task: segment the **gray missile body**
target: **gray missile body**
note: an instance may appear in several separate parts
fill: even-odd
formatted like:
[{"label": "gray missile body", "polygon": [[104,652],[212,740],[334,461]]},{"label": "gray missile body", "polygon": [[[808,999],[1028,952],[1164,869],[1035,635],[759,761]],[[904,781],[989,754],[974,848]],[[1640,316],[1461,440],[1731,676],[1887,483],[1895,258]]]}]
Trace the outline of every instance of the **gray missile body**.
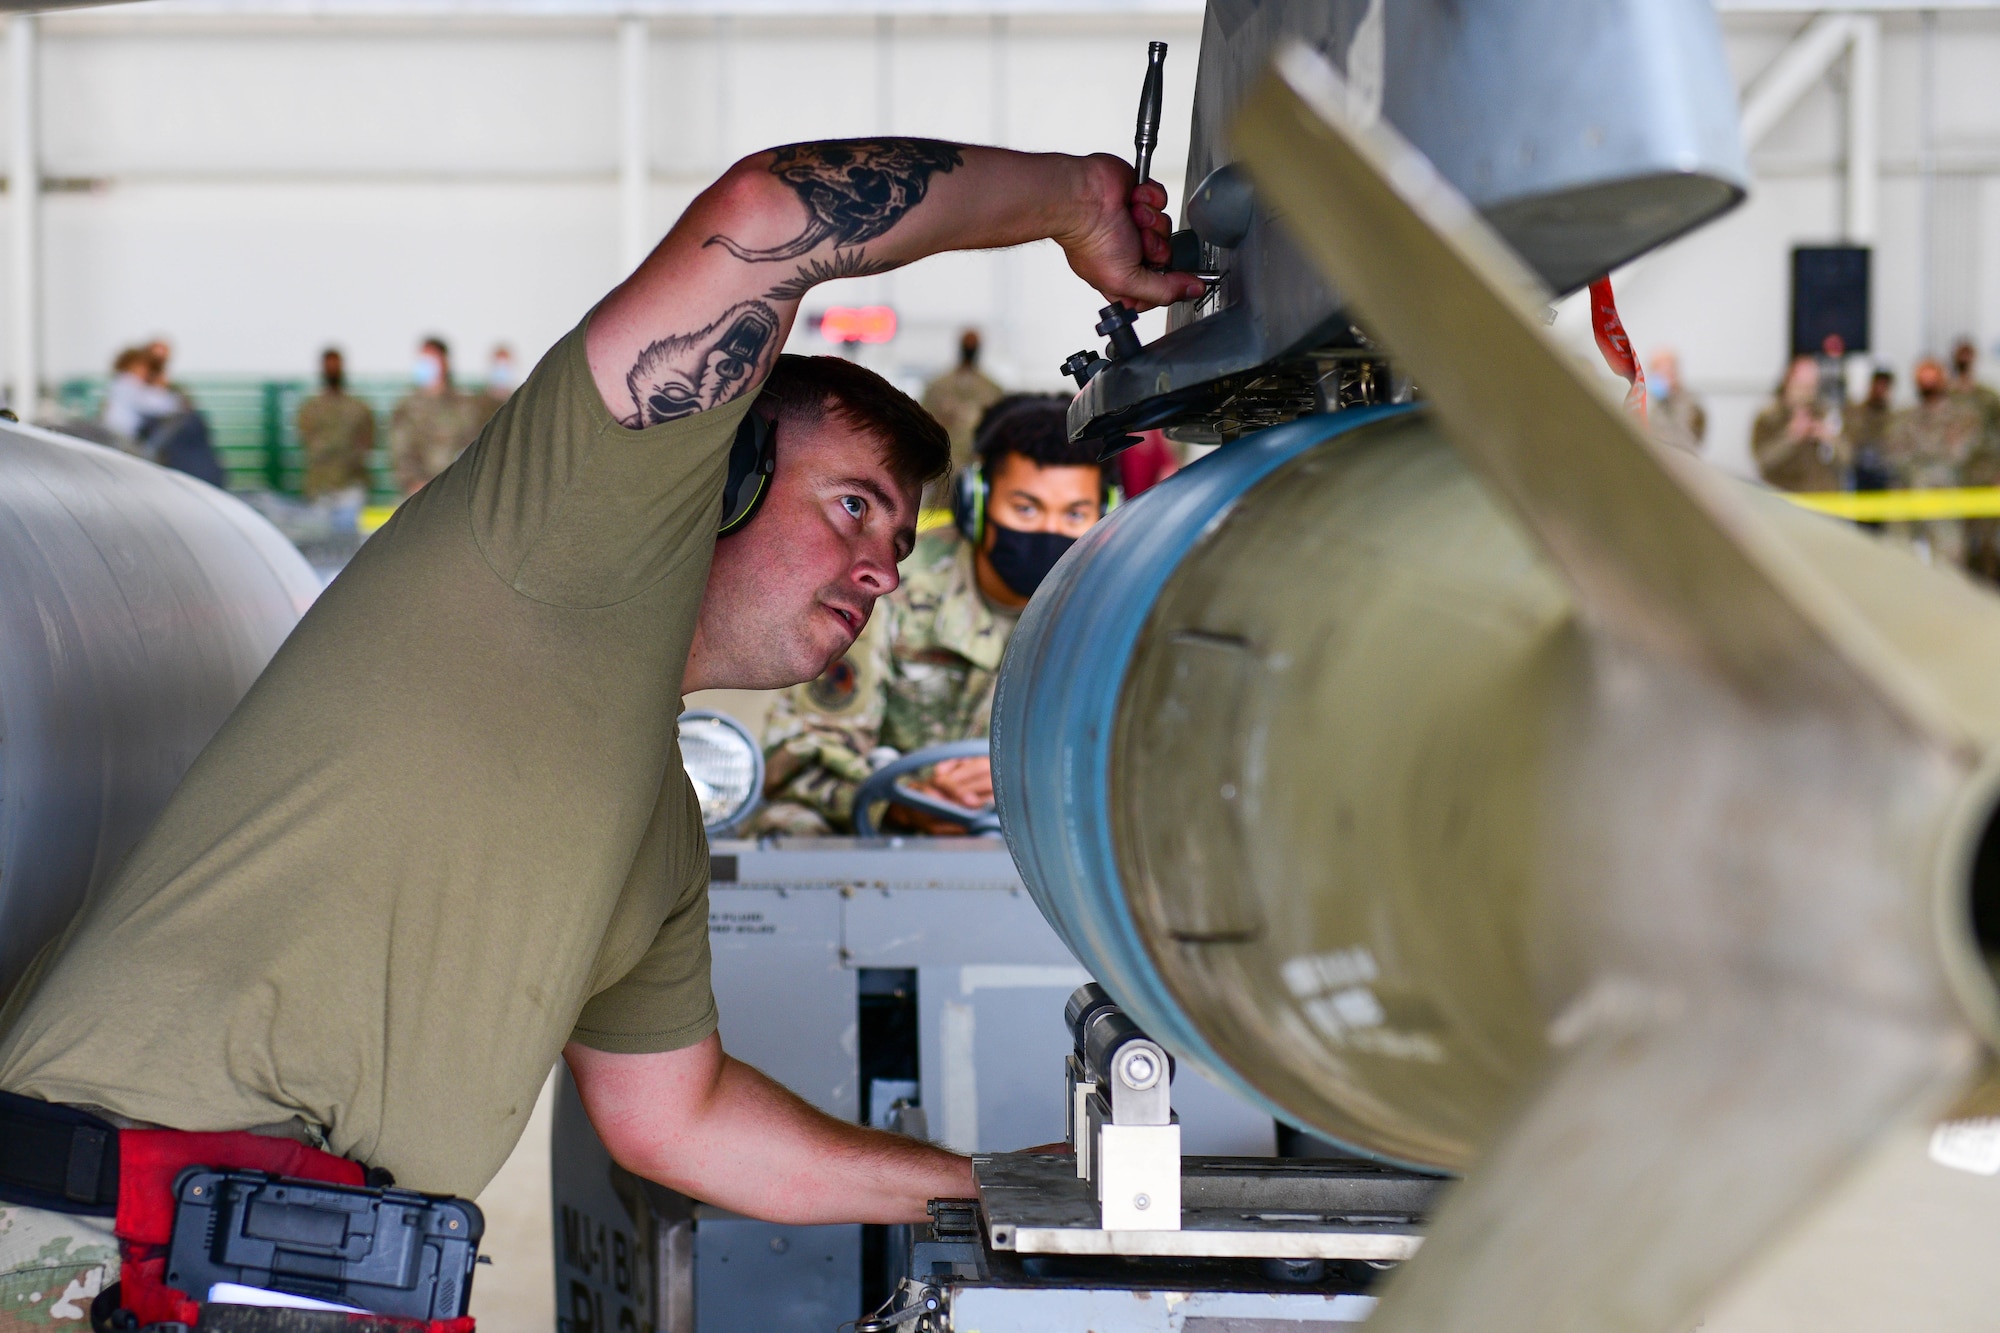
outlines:
[{"label": "gray missile body", "polygon": [[221,490],[111,449],[20,426],[0,424],[0,997],[7,993],[42,944],[63,928],[87,893],[111,875],[163,806],[181,776],[248,688],[318,591],[318,579],[298,552],[264,518]]}]

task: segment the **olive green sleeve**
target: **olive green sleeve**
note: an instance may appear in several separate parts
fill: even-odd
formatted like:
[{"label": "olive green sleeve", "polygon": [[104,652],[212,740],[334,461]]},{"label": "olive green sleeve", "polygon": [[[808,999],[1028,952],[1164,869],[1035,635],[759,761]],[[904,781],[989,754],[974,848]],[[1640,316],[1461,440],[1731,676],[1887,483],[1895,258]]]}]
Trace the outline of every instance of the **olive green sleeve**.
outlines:
[{"label": "olive green sleeve", "polygon": [[624,977],[587,1001],[568,1039],[593,1049],[616,1054],[645,1054],[683,1049],[702,1041],[717,1028],[717,1012],[711,988],[707,884],[704,880],[685,896],[662,925],[651,947]]},{"label": "olive green sleeve", "polygon": [[715,540],[729,449],[754,393],[692,415],[639,429],[627,429],[603,402],[587,361],[587,320],[572,331],[492,417],[472,452],[471,524],[477,545],[495,572],[515,590],[538,601],[561,607],[596,608],[615,605],[677,573],[699,587]]},{"label": "olive green sleeve", "polygon": [[683,1049],[704,1039],[717,1027],[717,1012],[711,987],[708,925],[709,848],[700,828],[699,804],[691,785],[682,777],[677,795],[666,797],[667,809],[679,804],[678,828],[692,830],[694,837],[674,839],[671,870],[682,888],[648,948],[625,974],[586,1001],[568,1039],[594,1049],[617,1054],[643,1054]]}]

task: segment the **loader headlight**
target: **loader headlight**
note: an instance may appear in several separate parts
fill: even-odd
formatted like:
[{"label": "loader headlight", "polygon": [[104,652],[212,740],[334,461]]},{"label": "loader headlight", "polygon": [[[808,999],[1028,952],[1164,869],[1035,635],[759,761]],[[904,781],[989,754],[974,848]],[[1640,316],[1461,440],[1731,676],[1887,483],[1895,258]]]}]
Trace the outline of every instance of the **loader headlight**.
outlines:
[{"label": "loader headlight", "polygon": [[698,709],[684,712],[679,719],[679,741],[684,765],[697,793],[706,832],[712,837],[728,832],[752,812],[760,802],[764,776],[764,764],[760,748],[744,726],[726,714]]}]

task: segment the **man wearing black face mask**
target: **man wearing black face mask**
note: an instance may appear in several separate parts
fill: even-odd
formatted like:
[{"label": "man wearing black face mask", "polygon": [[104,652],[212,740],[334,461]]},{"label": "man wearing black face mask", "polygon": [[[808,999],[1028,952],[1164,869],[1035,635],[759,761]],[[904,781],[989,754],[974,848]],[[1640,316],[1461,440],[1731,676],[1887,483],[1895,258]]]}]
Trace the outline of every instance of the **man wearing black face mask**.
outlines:
[{"label": "man wearing black face mask", "polygon": [[[989,408],[974,439],[978,465],[962,474],[952,527],[926,532],[899,568],[900,587],[882,600],[863,635],[820,678],[781,694],[766,730],[768,803],[755,819],[754,831],[814,835],[851,829],[853,794],[882,746],[900,753],[987,733],[995,675],[1020,611],[1063,553],[1103,515],[1108,495],[1094,445],[1069,442],[1061,397],[1014,395]],[[936,765],[926,782],[913,783],[960,805],[977,808],[992,802],[991,768],[985,759],[960,759]],[[897,809],[891,815],[922,831],[957,832]]]}]

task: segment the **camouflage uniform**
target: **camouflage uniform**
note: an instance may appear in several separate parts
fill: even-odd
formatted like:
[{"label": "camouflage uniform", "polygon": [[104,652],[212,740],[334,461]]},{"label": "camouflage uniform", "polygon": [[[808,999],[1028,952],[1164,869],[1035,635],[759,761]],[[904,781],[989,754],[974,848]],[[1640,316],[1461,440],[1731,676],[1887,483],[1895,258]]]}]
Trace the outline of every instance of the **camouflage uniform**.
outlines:
[{"label": "camouflage uniform", "polygon": [[441,394],[412,393],[396,404],[390,424],[390,443],[398,484],[406,493],[413,492],[443,471],[475,439],[499,406],[485,394],[465,394],[452,387]]},{"label": "camouflage uniform", "polygon": [[[1793,492],[1820,492],[1841,490],[1845,485],[1848,460],[1845,441],[1837,436],[1825,441],[1815,438],[1794,439],[1790,430],[1795,408],[1778,400],[1762,411],[1752,425],[1752,454],[1763,480],[1776,489]],[[1824,425],[1826,412],[1817,400],[1803,408],[1817,424]]]},{"label": "camouflage uniform", "polygon": [[368,459],[374,447],[375,425],[373,412],[367,403],[341,390],[325,390],[301,403],[296,416],[297,431],[308,464],[301,491],[307,500],[359,485],[364,492],[373,489]]},{"label": "camouflage uniform", "polygon": [[0,1205],[0,1333],[59,1330],[90,1333],[89,1310],[95,1295],[118,1279],[119,1256],[111,1219],[73,1215],[25,1207]]},{"label": "camouflage uniform", "polygon": [[878,604],[869,624],[849,652],[817,679],[782,693],[774,705],[765,733],[768,803],[752,822],[753,831],[807,835],[851,830],[854,791],[871,770],[868,754],[883,745],[905,753],[927,746],[987,734],[996,673],[1017,617],[993,609],[976,586],[972,548],[954,528],[926,532],[900,568],[901,586]]},{"label": "camouflage uniform", "polygon": [[[1929,401],[1921,400],[1895,414],[1886,437],[1887,460],[1900,486],[1913,489],[1954,487],[1961,484],[1963,470],[1981,448],[1983,424],[1976,410],[1948,394]],[[1937,520],[1895,525],[1891,530],[1899,540],[1912,541],[1923,538],[1936,558],[1963,564],[1965,547],[1963,525],[1960,520]]]},{"label": "camouflage uniform", "polygon": [[[1895,487],[1898,483],[1889,464],[1888,433],[1897,413],[1885,402],[1880,404],[1865,398],[1847,406],[1843,413],[1843,436],[1850,462],[1853,489],[1877,491]],[[1867,522],[1859,526],[1878,535],[1886,529],[1880,522]]]},{"label": "camouflage uniform", "polygon": [[[975,367],[961,366],[934,379],[924,390],[922,405],[946,430],[950,438],[953,474],[967,466],[973,458],[973,439],[978,424],[985,411],[1005,395],[1005,390]],[[927,486],[923,503],[927,508],[949,504],[951,475]]]},{"label": "camouflage uniform", "polygon": [[2000,434],[2000,394],[1991,387],[1976,381],[1954,380],[1951,384],[1950,394],[1952,398],[1974,411],[1980,418],[1983,428],[1989,439]]},{"label": "camouflage uniform", "polygon": [[[2000,483],[2000,394],[1990,387],[1975,381],[1953,380],[1952,398],[1977,415],[1981,423],[1980,439],[1961,468],[1961,484],[1968,486],[1992,486]],[[2000,582],[2000,523],[1992,518],[1964,519],[1965,564],[1971,571],[1991,581]]]},{"label": "camouflage uniform", "polygon": [[1871,452],[1886,462],[1888,455],[1888,434],[1896,415],[1895,410],[1886,405],[1877,405],[1865,399],[1848,405],[1843,414],[1843,431],[1851,457],[1858,459],[1865,452]]},{"label": "camouflage uniform", "polygon": [[1705,408],[1699,399],[1687,388],[1677,387],[1652,400],[1649,406],[1649,420],[1657,437],[1667,444],[1698,454],[1704,447],[1706,424]]}]

